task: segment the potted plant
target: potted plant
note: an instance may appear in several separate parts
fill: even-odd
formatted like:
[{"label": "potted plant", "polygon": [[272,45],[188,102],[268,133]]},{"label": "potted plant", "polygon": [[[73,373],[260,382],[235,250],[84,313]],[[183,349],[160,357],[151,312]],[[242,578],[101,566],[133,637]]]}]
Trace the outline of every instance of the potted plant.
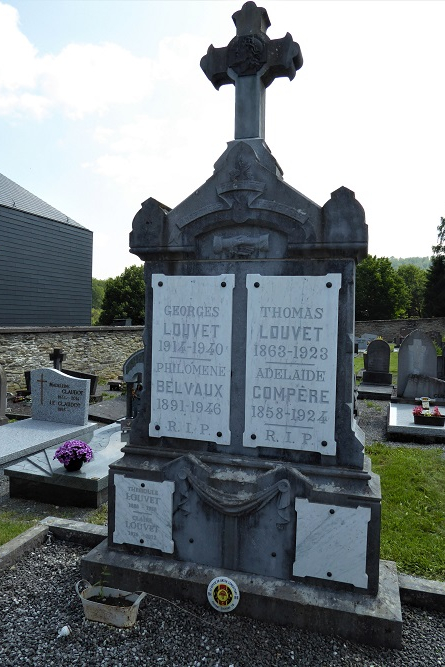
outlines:
[{"label": "potted plant", "polygon": [[80,470],[84,462],[89,462],[93,457],[93,452],[89,445],[82,441],[78,440],[68,440],[58,447],[53,458],[57,460],[64,465],[65,469],[69,472],[77,471]]},{"label": "potted plant", "polygon": [[436,405],[433,409],[425,410],[420,406],[416,406],[413,410],[414,419],[414,423],[419,425],[438,426],[445,426],[445,416],[441,414],[438,407]]},{"label": "potted plant", "polygon": [[[147,593],[143,592],[135,592],[133,593],[110,587],[104,585],[104,580],[102,579],[96,584],[92,585],[86,580],[81,580],[75,584],[75,589],[81,600],[85,616],[88,620],[100,622],[115,626],[121,628],[128,628],[133,626],[136,621],[140,603]],[[110,574],[105,571],[105,575]]]}]

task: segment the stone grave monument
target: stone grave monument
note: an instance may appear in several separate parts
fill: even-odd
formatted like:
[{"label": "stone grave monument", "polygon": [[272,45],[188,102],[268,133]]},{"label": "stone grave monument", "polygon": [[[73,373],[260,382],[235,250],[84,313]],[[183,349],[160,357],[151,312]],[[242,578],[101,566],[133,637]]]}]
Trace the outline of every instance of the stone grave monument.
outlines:
[{"label": "stone grave monument", "polygon": [[363,209],[349,189],[341,186],[321,207],[284,182],[282,172],[265,142],[265,90],[278,76],[293,79],[302,62],[301,50],[289,34],[278,40],[265,35],[270,23],[266,10],[249,1],[233,15],[237,34],[224,49],[210,46],[200,65],[216,89],[225,84],[235,85],[235,138],[216,162],[213,176],[173,210],[150,197],[134,218],[130,240],[131,252],[145,261],[146,305],[144,392],[122,460],[110,467],[108,539],[82,560],[82,576],[97,581],[105,564],[120,587],[206,603],[212,581],[231,581],[218,601],[221,610],[237,585],[240,595],[236,613],[381,645],[400,646],[401,612],[395,564],[379,561],[381,495],[379,481],[364,454],[364,436],[353,416],[354,295],[356,262],[367,255],[367,228]]},{"label": "stone grave monument", "polygon": [[88,507],[96,508],[108,501],[108,473],[109,465],[121,457],[121,449],[127,437],[122,431],[120,423],[113,423],[96,430],[85,438],[93,451],[93,459],[78,472],[67,472],[64,467],[54,457],[58,445],[45,449],[5,468],[4,474],[9,477],[9,491],[10,497],[33,499],[42,502],[65,506]]},{"label": "stone grave monument", "polygon": [[383,400],[389,400],[392,395],[392,375],[389,371],[390,363],[390,346],[384,339],[375,339],[370,342],[363,356],[365,369],[362,376],[362,382],[358,388],[358,398],[371,398]]},{"label": "stone grave monument", "polygon": [[[102,394],[97,394],[98,380],[98,375],[70,370],[62,368],[62,363],[67,359],[67,354],[60,348],[54,348],[52,352],[49,354],[49,358],[53,363],[54,369],[62,372],[66,375],[81,379],[89,380],[90,384],[89,397],[91,402],[96,402],[102,399]],[[25,377],[27,390],[31,392],[30,379],[30,371],[25,371]]]},{"label": "stone grave monument", "polygon": [[424,396],[435,399],[443,404],[445,400],[445,380],[438,378],[438,357],[436,348],[430,336],[426,333],[416,330],[410,333],[402,342],[398,355],[398,368],[397,397],[411,400]]},{"label": "stone grave monument", "polygon": [[0,430],[0,464],[14,461],[34,453],[41,451],[54,444],[70,438],[85,438],[91,435],[98,424],[88,421],[89,391],[90,381],[71,377],[57,370],[48,368],[30,371],[30,382],[32,398],[32,417],[18,422],[6,424],[4,428]]},{"label": "stone grave monument", "polygon": [[69,376],[58,370],[47,368],[31,371],[32,419],[42,420],[60,423],[86,425],[88,421],[89,393],[89,380],[80,379]]},{"label": "stone grave monument", "polygon": [[426,397],[431,400],[431,405],[439,407],[441,412],[445,414],[445,379],[439,377],[442,357],[438,357],[435,345],[430,335],[419,330],[413,330],[402,341],[398,355],[398,367],[397,398],[392,399],[388,409],[387,433],[392,439],[396,439],[429,444],[433,442],[437,443],[445,441],[445,427],[438,427],[415,424],[412,410],[415,404],[419,404],[421,398]]}]

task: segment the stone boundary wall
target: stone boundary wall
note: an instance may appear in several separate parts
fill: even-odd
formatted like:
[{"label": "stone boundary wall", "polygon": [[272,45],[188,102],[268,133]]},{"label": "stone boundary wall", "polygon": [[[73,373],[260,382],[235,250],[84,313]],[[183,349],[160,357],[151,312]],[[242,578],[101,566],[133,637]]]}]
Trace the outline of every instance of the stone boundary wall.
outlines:
[{"label": "stone boundary wall", "polygon": [[400,334],[401,329],[420,330],[423,332],[430,332],[437,331],[445,336],[445,318],[427,318],[422,319],[418,319],[382,320],[356,321],[355,326],[355,335],[360,336],[366,333],[376,334],[388,342],[393,342],[395,336]]},{"label": "stone boundary wall", "polygon": [[[143,348],[143,326],[132,326],[130,327],[54,327],[0,328],[0,362],[6,374],[8,391],[14,392],[25,387],[24,371],[45,367],[53,367],[48,355],[56,348],[62,348],[67,356],[64,364],[67,369],[96,374],[100,377],[108,379],[115,378],[122,374],[123,363],[134,352]],[[362,321],[355,323],[356,337],[366,333],[373,333],[390,342],[399,334],[402,328],[417,329],[424,331],[438,331],[445,335],[445,318],[426,319]]]},{"label": "stone boundary wall", "polygon": [[53,366],[48,356],[55,348],[62,348],[66,356],[63,366],[70,370],[96,374],[101,378],[114,379],[121,375],[123,364],[130,355],[143,347],[143,326],[115,327],[54,327],[0,328],[0,364],[4,369],[7,380],[7,390],[11,392],[25,388],[24,371]]}]

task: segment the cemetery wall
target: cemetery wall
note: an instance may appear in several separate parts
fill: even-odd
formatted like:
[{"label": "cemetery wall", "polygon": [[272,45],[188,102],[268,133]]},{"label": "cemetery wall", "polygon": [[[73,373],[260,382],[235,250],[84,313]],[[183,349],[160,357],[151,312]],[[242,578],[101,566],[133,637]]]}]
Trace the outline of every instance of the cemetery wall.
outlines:
[{"label": "cemetery wall", "polygon": [[[64,364],[67,369],[96,374],[103,378],[114,378],[122,374],[123,363],[132,353],[143,347],[143,326],[133,326],[129,327],[56,327],[0,328],[0,363],[5,369],[9,392],[25,387],[24,371],[53,365],[49,360],[49,355],[55,347],[62,348],[67,356]],[[419,329],[424,332],[438,331],[445,335],[445,318],[432,318],[412,320],[376,320],[355,322],[356,336],[368,333],[372,333],[390,342],[404,329]]]},{"label": "cemetery wall", "polygon": [[85,327],[7,328],[0,328],[0,362],[6,373],[8,391],[12,392],[25,387],[24,371],[53,366],[48,355],[56,348],[62,348],[67,357],[63,365],[66,369],[95,374],[102,378],[116,378],[122,374],[123,363],[134,352],[143,347],[143,326],[132,326],[130,327]]},{"label": "cemetery wall", "polygon": [[371,333],[381,337],[388,342],[393,342],[394,338],[400,334],[404,335],[408,332],[413,331],[417,329],[423,332],[438,332],[445,336],[445,318],[422,318],[417,319],[380,320],[356,321],[355,326],[355,335],[360,336],[366,333]]}]

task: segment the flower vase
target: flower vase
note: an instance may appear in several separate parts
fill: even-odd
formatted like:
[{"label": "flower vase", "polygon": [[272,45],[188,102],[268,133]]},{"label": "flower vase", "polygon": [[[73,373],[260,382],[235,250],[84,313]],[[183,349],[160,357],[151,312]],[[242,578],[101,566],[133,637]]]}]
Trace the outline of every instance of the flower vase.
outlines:
[{"label": "flower vase", "polygon": [[67,472],[72,472],[79,471],[82,467],[83,463],[83,459],[74,459],[69,462],[70,463],[64,464],[64,466]]},{"label": "flower vase", "polygon": [[135,592],[133,593],[117,589],[99,585],[91,585],[87,580],[81,580],[75,584],[76,591],[82,602],[84,612],[86,619],[103,623],[122,628],[128,628],[133,626],[136,621],[140,603],[147,593],[143,592]]}]

